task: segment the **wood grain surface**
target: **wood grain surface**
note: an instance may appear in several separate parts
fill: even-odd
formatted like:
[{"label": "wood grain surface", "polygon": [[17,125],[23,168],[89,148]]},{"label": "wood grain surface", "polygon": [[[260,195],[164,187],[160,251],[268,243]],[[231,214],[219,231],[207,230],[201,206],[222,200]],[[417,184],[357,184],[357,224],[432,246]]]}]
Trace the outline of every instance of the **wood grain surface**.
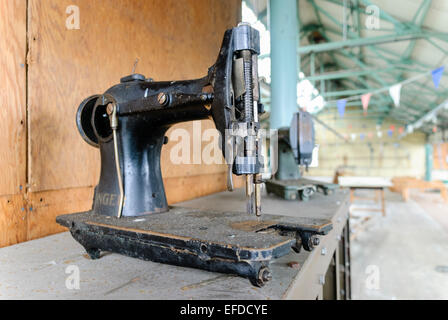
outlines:
[{"label": "wood grain surface", "polygon": [[24,192],[26,185],[26,62],[26,1],[16,1],[0,0],[0,7],[0,195],[10,195]]},{"label": "wood grain surface", "polygon": [[[76,128],[75,116],[79,103],[89,95],[102,93],[132,71],[135,60],[139,59],[136,71],[152,78],[156,81],[190,79],[204,76],[217,57],[224,31],[240,22],[240,0],[48,0],[0,0],[0,113],[0,247],[65,230],[54,222],[57,215],[88,210],[92,203],[93,187],[98,183],[100,162],[99,151],[83,141]],[[170,153],[177,143],[173,139],[162,150],[162,172],[169,202],[173,203],[224,190],[226,165],[210,164],[174,165],[170,159]],[[168,137],[175,129],[184,129],[192,135],[200,122],[200,134],[215,126],[211,120],[175,125],[168,133]],[[65,11],[71,5],[78,6],[80,14],[80,29],[67,29],[66,21],[70,14]],[[203,141],[197,149],[191,141],[191,155],[201,153],[209,142]]]}]

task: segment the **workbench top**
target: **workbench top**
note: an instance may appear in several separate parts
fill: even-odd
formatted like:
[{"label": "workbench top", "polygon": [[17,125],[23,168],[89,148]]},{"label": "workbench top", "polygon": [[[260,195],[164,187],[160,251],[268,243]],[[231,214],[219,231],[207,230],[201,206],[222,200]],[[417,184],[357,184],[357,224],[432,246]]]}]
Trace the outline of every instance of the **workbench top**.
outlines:
[{"label": "workbench top", "polygon": [[[324,273],[337,243],[336,239],[345,225],[348,212],[348,191],[338,190],[331,195],[315,194],[309,202],[288,201],[277,198],[273,195],[263,194],[262,204],[264,213],[329,219],[333,220],[333,230],[321,240],[321,244],[311,253],[303,250],[300,254],[291,253],[271,263],[273,280],[261,289],[251,285],[249,280],[241,277],[144,261],[116,254],[104,252],[99,260],[90,260],[81,246],[66,232],[0,249],[0,299],[239,299],[313,298],[319,286],[319,272]],[[243,190],[239,189],[234,192],[224,192],[181,203],[175,205],[194,208],[245,212],[245,198]],[[67,289],[66,282],[70,285],[70,280],[75,275],[79,269],[80,289]],[[298,269],[287,265],[291,262],[298,262]],[[330,253],[324,256],[322,248]],[[319,271],[316,262],[324,269]],[[296,290],[301,287],[307,290]]]},{"label": "workbench top", "polygon": [[344,187],[357,188],[384,188],[391,187],[392,183],[390,179],[383,177],[373,177],[351,176],[340,176],[338,181],[340,185]]}]

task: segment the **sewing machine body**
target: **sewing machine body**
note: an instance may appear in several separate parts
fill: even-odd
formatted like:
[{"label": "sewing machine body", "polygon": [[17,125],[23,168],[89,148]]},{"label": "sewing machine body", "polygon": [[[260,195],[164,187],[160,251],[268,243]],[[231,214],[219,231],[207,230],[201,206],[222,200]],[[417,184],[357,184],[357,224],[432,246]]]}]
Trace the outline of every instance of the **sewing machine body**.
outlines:
[{"label": "sewing machine body", "polygon": [[272,260],[290,253],[292,247],[297,253],[302,245],[307,250],[312,250],[318,243],[317,235],[325,235],[333,228],[330,220],[278,216],[265,214],[260,218],[239,212],[224,212],[204,211],[173,206],[168,212],[135,217],[123,217],[119,219],[115,217],[93,214],[89,212],[59,216],[56,221],[70,229],[72,235],[86,250],[92,259],[99,259],[101,251],[110,251],[141,259],[181,266],[198,268],[210,271],[235,274],[246,277],[256,286],[262,286],[271,279],[269,264]]},{"label": "sewing machine body", "polygon": [[326,195],[331,193],[338,187],[337,185],[303,178],[300,172],[299,166],[304,166],[308,167],[312,161],[313,150],[315,145],[314,128],[312,117],[307,112],[299,111],[293,117],[290,127],[279,129],[278,150],[278,167],[277,171],[272,179],[266,181],[266,189],[268,193],[274,194],[286,200],[295,200],[308,201],[318,190]]},{"label": "sewing machine body", "polygon": [[[209,70],[207,76],[195,80],[155,82],[138,74],[130,75],[101,95],[92,96],[83,101],[78,109],[77,120],[78,129],[85,141],[100,150],[101,158],[100,180],[95,189],[92,211],[60,216],[56,222],[69,228],[72,235],[86,250],[92,259],[100,258],[100,251],[110,251],[147,260],[220,272],[233,273],[249,278],[254,285],[261,286],[272,278],[268,267],[271,260],[286,254],[291,250],[300,251],[301,246],[310,251],[319,241],[316,235],[325,235],[332,227],[330,220],[310,219],[261,215],[260,175],[263,163],[258,135],[258,113],[262,110],[259,101],[258,77],[256,61],[259,50],[259,34],[247,24],[225,31],[222,46],[215,64]],[[168,207],[160,167],[160,154],[166,139],[165,134],[169,127],[175,123],[212,118],[222,138],[221,148],[229,168],[229,189],[232,189],[231,174],[246,175],[247,212],[214,212]]]}]

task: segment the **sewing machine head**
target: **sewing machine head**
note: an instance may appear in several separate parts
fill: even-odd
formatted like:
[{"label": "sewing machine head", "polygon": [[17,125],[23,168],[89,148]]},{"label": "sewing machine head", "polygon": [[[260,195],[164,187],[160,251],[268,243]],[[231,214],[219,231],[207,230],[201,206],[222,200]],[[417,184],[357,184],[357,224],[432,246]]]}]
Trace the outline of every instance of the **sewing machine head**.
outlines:
[{"label": "sewing machine head", "polygon": [[293,116],[289,127],[280,128],[278,131],[278,147],[279,151],[278,156],[278,168],[275,174],[276,180],[295,180],[300,178],[301,176],[298,166],[304,166],[308,168],[312,161],[313,150],[315,146],[314,128],[312,116],[307,112],[303,111],[299,111],[293,115]]},{"label": "sewing machine head", "polygon": [[313,120],[311,116],[308,112],[303,111],[299,111],[293,115],[293,117],[289,131],[289,142],[297,164],[308,167],[311,164],[312,160],[313,151],[315,147],[315,136]]},{"label": "sewing machine head", "polygon": [[[56,222],[69,228],[73,237],[81,244],[92,259],[99,259],[101,251],[109,251],[146,260],[240,275],[249,278],[253,285],[262,286],[273,277],[268,267],[271,260],[289,253],[291,248],[298,253],[301,247],[311,251],[319,242],[317,236],[327,234],[332,228],[331,220],[271,215],[256,218],[261,212],[260,177],[263,164],[258,117],[261,110],[257,70],[257,56],[259,52],[259,34],[246,23],[225,32],[218,58],[205,77],[194,80],[155,82],[139,74],[135,74],[122,78],[120,83],[107,90],[104,94],[92,96],[82,102],[77,112],[77,124],[84,141],[100,149],[101,159],[100,181],[95,189],[93,208],[89,211],[58,216]],[[167,140],[165,135],[169,127],[177,122],[212,118],[222,138],[220,146],[229,168],[228,188],[232,189],[232,174],[246,176],[247,211],[254,215],[244,217],[238,212],[190,209],[175,206],[169,213],[155,214],[168,211],[160,164],[162,146]]]},{"label": "sewing machine head", "polygon": [[226,31],[216,63],[209,70],[205,77],[193,80],[156,82],[138,73],[122,78],[120,83],[107,90],[104,94],[91,96],[83,101],[79,107],[77,115],[77,125],[81,135],[87,143],[100,149],[101,157],[101,167],[100,180],[95,190],[93,213],[111,216],[136,216],[168,210],[160,166],[160,155],[163,144],[167,142],[165,134],[170,126],[180,122],[212,118],[222,137],[221,149],[229,167],[228,186],[232,190],[232,173],[238,175],[246,175],[248,205],[247,212],[260,214],[260,202],[259,177],[263,162],[260,151],[258,115],[262,108],[260,103],[257,66],[257,56],[259,52],[259,32],[246,24],[241,24],[237,27]]}]

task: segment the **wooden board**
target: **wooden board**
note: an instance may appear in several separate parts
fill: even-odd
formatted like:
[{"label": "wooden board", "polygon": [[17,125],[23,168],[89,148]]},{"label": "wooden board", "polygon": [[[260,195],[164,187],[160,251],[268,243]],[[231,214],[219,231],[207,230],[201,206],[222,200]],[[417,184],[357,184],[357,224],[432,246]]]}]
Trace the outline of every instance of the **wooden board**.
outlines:
[{"label": "wooden board", "polygon": [[425,181],[411,177],[396,177],[392,179],[393,185],[390,189],[392,191],[401,193],[404,200],[407,201],[410,199],[410,189],[417,189],[424,193],[427,190],[439,190],[442,198],[448,203],[448,191],[446,185],[441,181]]},{"label": "wooden board", "polygon": [[[109,87],[117,83],[121,77],[130,73],[136,58],[140,59],[136,71],[157,80],[189,79],[203,76],[216,59],[225,29],[234,26],[239,19],[240,1],[202,0],[100,0],[64,0],[52,1],[30,0],[28,9],[30,19],[29,44],[30,49],[29,70],[30,157],[29,183],[32,192],[57,189],[92,186],[97,183],[99,171],[99,151],[85,144],[77,131],[75,123],[75,112],[80,102],[87,96],[103,92]],[[207,169],[202,166],[193,166],[186,168],[167,168],[165,160],[164,173],[169,177],[201,174],[205,172],[216,173],[225,170],[212,165]],[[80,30],[70,30],[66,29],[66,8],[70,5],[77,5],[80,10]]]},{"label": "wooden board", "polygon": [[[171,204],[196,198],[226,190],[226,181],[227,173],[220,173],[218,174],[209,174],[184,177],[176,177],[164,179],[164,183],[167,194],[168,203]],[[233,179],[235,188],[241,188],[244,184],[244,178],[234,176]]]},{"label": "wooden board", "polygon": [[[64,231],[54,222],[57,215],[88,210],[92,204],[93,186],[97,184],[99,171],[99,151],[89,146],[81,139],[75,124],[75,113],[80,102],[89,95],[102,92],[119,81],[121,77],[130,73],[136,58],[140,60],[136,71],[156,80],[189,79],[203,76],[216,59],[225,29],[232,27],[240,20],[240,1],[202,0],[169,1],[155,0],[39,0],[19,1],[0,0],[0,11],[0,62],[0,129],[3,133],[0,145],[0,247]],[[173,165],[170,161],[170,152],[177,142],[173,140],[164,146],[162,154],[162,170],[170,204],[225,189],[225,166],[213,164]],[[80,8],[80,30],[70,30],[66,28],[67,8],[70,4]],[[193,133],[199,124],[183,123],[170,129],[168,136],[177,128]],[[215,126],[209,120],[200,122],[199,134]],[[205,141],[198,148],[191,146],[191,155],[201,153],[209,142]],[[241,181],[237,180],[236,185],[240,187]]]},{"label": "wooden board", "polygon": [[[212,153],[208,147],[212,145],[212,142],[205,140],[204,133],[209,130],[216,130],[212,120],[206,120],[202,121],[192,121],[176,125],[169,129],[166,135],[168,139],[167,145],[163,146],[161,160],[162,175],[164,179],[176,177],[185,177],[210,174],[212,175],[226,172],[227,166],[218,164],[224,163],[224,159],[218,142],[216,142],[214,150],[218,153],[216,160],[217,164],[208,164],[204,161],[205,157]],[[175,158],[173,162],[172,157],[179,157],[180,152],[186,152],[189,157],[189,164],[175,164]],[[183,132],[190,134],[188,139],[185,143],[178,135]],[[190,147],[188,152],[187,149],[188,145]],[[179,132],[180,129],[184,131]],[[182,147],[181,151],[178,150]]]},{"label": "wooden board", "polygon": [[28,209],[29,213],[28,217],[27,240],[31,240],[55,233],[66,231],[67,230],[56,223],[56,216],[66,213],[78,212],[88,210],[92,207],[93,195],[93,188],[74,188],[72,189],[68,189],[53,191],[30,193],[28,197]]},{"label": "wooden board", "polygon": [[383,188],[392,186],[390,179],[382,177],[368,177],[348,176],[339,176],[338,181],[339,185],[343,187],[364,188]]},{"label": "wooden board", "polygon": [[0,199],[0,247],[4,247],[28,240],[27,239],[27,208],[23,197],[20,193],[19,195],[1,196]]},{"label": "wooden board", "polygon": [[[76,212],[81,212],[90,210],[92,206],[94,187],[86,187],[84,188],[76,188],[29,193],[26,200],[22,205],[22,197],[17,197],[9,203],[3,203],[4,207],[10,206],[9,214],[4,219],[0,219],[0,230],[10,230],[10,234],[6,233],[0,239],[0,246],[4,243],[7,245],[17,243],[22,241],[35,239],[68,230],[56,223],[56,216]],[[167,191],[167,196],[169,204],[173,204],[188,199],[199,197],[221,191],[226,188],[226,175],[223,173],[214,175],[208,174],[189,177],[178,177],[165,179],[165,187]],[[234,176],[235,187],[241,187],[244,181],[240,178]],[[12,232],[15,228],[21,231],[17,234],[17,240]],[[18,218],[26,216],[27,220],[23,222]],[[16,214],[24,211],[18,208],[24,207],[25,214]],[[10,198],[5,198],[5,202]],[[7,236],[9,240],[5,240]]]},{"label": "wooden board", "polygon": [[26,185],[26,62],[26,1],[20,1],[0,0],[0,7],[0,128],[0,195],[9,195],[24,192]]}]

